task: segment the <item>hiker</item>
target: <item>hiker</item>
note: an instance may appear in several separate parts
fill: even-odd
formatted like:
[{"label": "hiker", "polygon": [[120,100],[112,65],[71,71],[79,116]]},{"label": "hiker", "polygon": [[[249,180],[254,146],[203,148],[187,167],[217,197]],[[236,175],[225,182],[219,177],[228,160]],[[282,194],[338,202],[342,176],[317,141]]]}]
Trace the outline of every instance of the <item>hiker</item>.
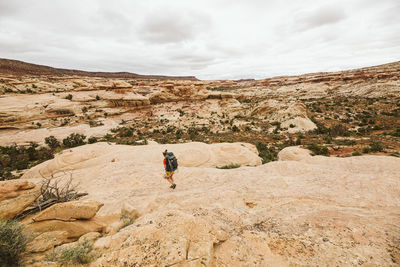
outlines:
[{"label": "hiker", "polygon": [[178,167],[178,163],[176,158],[172,152],[168,152],[166,149],[163,153],[164,157],[164,162],[163,160],[165,170],[166,172],[164,178],[171,183],[171,184],[170,188],[175,189],[176,185],[174,182],[173,177],[174,172],[177,168]]}]

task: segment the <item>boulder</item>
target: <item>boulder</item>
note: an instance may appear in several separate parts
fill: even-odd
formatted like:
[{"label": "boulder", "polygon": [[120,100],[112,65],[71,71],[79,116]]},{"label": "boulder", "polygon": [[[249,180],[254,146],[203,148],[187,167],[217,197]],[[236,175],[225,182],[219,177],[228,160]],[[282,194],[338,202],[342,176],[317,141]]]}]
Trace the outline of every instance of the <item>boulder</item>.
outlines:
[{"label": "boulder", "polygon": [[0,181],[0,218],[9,219],[13,218],[21,212],[39,197],[40,193],[40,187],[29,181],[25,180],[11,180],[7,181]]},{"label": "boulder", "polygon": [[39,233],[43,232],[64,231],[67,233],[67,237],[69,241],[74,241],[79,239],[83,235],[92,232],[102,232],[105,226],[100,222],[94,219],[89,220],[64,221],[56,220],[48,220],[44,221],[34,222],[26,226],[26,229],[33,232]]},{"label": "boulder", "polygon": [[68,241],[68,232],[64,231],[54,231],[50,232],[46,232],[38,236],[32,241],[28,244],[27,250],[32,253],[43,252],[54,248],[54,247],[64,243]]},{"label": "boulder", "polygon": [[33,218],[33,221],[57,220],[65,221],[69,221],[83,219],[87,220],[93,218],[97,212],[103,205],[102,203],[95,201],[89,201],[85,202],[79,201],[70,201],[72,202],[60,203],[56,204],[43,211]]},{"label": "boulder", "polygon": [[306,149],[301,148],[296,146],[297,147],[287,147],[282,150],[278,153],[278,160],[281,161],[300,161],[311,158],[310,151]]}]

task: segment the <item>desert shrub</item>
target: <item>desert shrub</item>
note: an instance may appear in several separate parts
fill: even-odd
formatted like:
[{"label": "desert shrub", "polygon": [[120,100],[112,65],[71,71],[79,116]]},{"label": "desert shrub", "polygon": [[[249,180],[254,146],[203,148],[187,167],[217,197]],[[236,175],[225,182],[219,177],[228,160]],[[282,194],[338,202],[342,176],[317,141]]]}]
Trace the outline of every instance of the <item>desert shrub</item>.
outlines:
[{"label": "desert shrub", "polygon": [[312,131],[316,134],[326,134],[330,133],[330,130],[326,127],[320,122],[318,121],[313,117],[310,119],[316,124],[317,128],[314,130]]},{"label": "desert shrub", "polygon": [[73,97],[72,94],[68,94],[65,98],[65,99],[72,100]]},{"label": "desert shrub", "polygon": [[383,146],[381,142],[377,141],[373,141],[370,145],[370,151],[373,152],[379,152],[383,151]]},{"label": "desert shrub", "polygon": [[231,163],[231,164],[219,167],[216,168],[221,169],[229,169],[238,168],[242,165],[238,164],[235,164]]},{"label": "desert shrub", "polygon": [[64,139],[63,140],[63,145],[66,147],[70,148],[80,146],[85,144],[85,142],[86,136],[82,134],[73,133]]},{"label": "desert shrub", "polygon": [[289,126],[291,128],[297,127],[295,125],[291,123]]},{"label": "desert shrub", "polygon": [[400,137],[400,127],[395,128],[397,129],[392,133],[392,136]]},{"label": "desert shrub", "polygon": [[349,136],[350,134],[350,133],[347,128],[343,125],[339,124],[336,124],[329,129],[329,134],[330,132],[331,136]]},{"label": "desert shrub", "polygon": [[338,145],[349,146],[353,146],[357,144],[358,143],[354,140],[337,140],[334,142]]},{"label": "desert shrub", "polygon": [[97,142],[97,138],[95,137],[91,137],[88,139],[88,143],[91,144],[96,143]]},{"label": "desert shrub", "polygon": [[68,264],[85,264],[91,262],[98,256],[92,252],[93,248],[93,245],[89,243],[89,241],[85,239],[84,241],[80,242],[75,246],[71,248],[61,249],[56,249],[51,253],[49,255],[49,260],[54,261],[61,263]]},{"label": "desert shrub", "polygon": [[26,249],[26,246],[29,240],[28,240],[27,236],[23,234],[23,226],[19,224],[13,220],[0,220],[0,266],[18,266],[21,262],[21,258]]},{"label": "desert shrub", "polygon": [[96,95],[96,100],[100,100],[100,96]]},{"label": "desert shrub", "polygon": [[360,156],[363,154],[359,151],[354,151],[352,154],[352,156]]},{"label": "desert shrub", "polygon": [[240,132],[240,129],[235,125],[233,125],[232,130],[234,132]]},{"label": "desert shrub", "polygon": [[89,110],[88,109],[85,105],[82,109],[82,112],[85,113]]},{"label": "desert shrub", "polygon": [[362,153],[363,153],[367,154],[371,152],[371,151],[370,147],[365,147],[362,149]]},{"label": "desert shrub", "polygon": [[45,144],[46,144],[51,148],[49,149],[55,150],[56,148],[60,146],[60,142],[53,136],[50,136],[45,138]]},{"label": "desert shrub", "polygon": [[329,156],[329,150],[326,146],[320,145],[314,143],[310,143],[312,144],[307,145],[307,150],[308,148],[311,152],[312,150],[313,155],[320,155]]},{"label": "desert shrub", "polygon": [[181,109],[177,109],[178,113],[179,111],[180,116],[183,116],[185,114],[183,110]]},{"label": "desert shrub", "polygon": [[126,227],[134,223],[135,219],[128,214],[126,213],[121,213],[120,220],[123,224],[122,228]]},{"label": "desert shrub", "polygon": [[181,139],[183,135],[183,131],[180,129],[178,129],[175,134],[176,134],[176,139]]},{"label": "desert shrub", "polygon": [[298,136],[295,142],[295,145],[301,145],[301,138],[302,137]]},{"label": "desert shrub", "polygon": [[111,132],[115,133],[117,137],[132,137],[134,134],[133,128],[129,127],[119,127],[117,128],[111,129]]},{"label": "desert shrub", "polygon": [[188,134],[190,139],[195,139],[198,134],[198,129],[196,128],[192,127],[188,129]]},{"label": "desert shrub", "polygon": [[262,163],[264,164],[271,161],[275,161],[277,159],[277,155],[276,151],[275,151],[267,146],[267,145],[261,142],[258,142],[256,145],[259,155],[262,159]]},{"label": "desert shrub", "polygon": [[54,157],[52,151],[44,147],[40,147],[35,143],[31,143],[29,147],[13,145],[11,146],[0,146],[0,174],[8,176],[0,178],[3,180],[13,177],[9,175],[9,171],[17,170],[21,170],[29,168],[34,166],[46,160],[50,159]]}]

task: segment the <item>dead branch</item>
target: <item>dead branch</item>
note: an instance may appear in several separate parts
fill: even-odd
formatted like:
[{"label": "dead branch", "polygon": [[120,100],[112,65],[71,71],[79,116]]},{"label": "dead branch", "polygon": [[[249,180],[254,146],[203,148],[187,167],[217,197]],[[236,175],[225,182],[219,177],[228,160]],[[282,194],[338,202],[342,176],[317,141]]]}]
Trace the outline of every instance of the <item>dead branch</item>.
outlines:
[{"label": "dead branch", "polygon": [[78,185],[73,183],[72,174],[70,173],[68,180],[62,182],[62,178],[55,178],[52,173],[51,178],[46,178],[39,172],[44,180],[42,181],[40,191],[40,195],[34,204],[31,208],[24,211],[16,216],[14,219],[22,219],[29,215],[43,210],[57,203],[67,202],[78,199],[83,196],[89,195],[86,193],[77,193],[76,189]]}]

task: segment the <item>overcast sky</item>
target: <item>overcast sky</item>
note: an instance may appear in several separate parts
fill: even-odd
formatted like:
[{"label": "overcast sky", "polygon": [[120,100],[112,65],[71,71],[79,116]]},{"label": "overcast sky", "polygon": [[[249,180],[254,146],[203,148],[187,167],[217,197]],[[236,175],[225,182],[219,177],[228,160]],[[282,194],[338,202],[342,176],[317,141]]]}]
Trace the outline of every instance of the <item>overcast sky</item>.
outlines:
[{"label": "overcast sky", "polygon": [[39,0],[0,0],[0,57],[14,59],[56,67],[79,69],[93,71],[127,71],[141,74],[194,75],[201,79],[225,79],[258,78],[323,71],[332,71],[376,65],[400,60],[400,0],[204,0],[200,1],[188,0]]}]

